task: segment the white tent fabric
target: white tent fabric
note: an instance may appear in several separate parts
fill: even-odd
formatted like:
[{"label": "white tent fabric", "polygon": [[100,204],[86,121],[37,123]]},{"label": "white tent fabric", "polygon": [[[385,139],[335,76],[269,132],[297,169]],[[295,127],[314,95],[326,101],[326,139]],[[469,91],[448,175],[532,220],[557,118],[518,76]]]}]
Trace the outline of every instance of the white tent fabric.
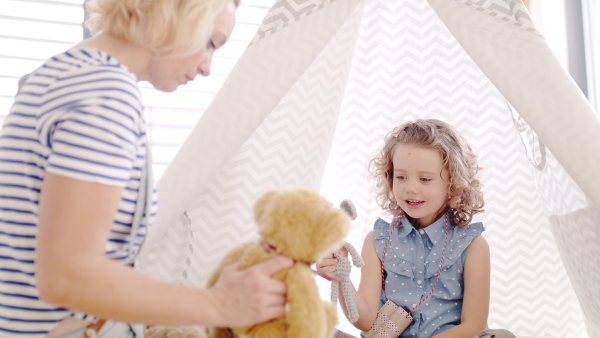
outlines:
[{"label": "white tent fabric", "polygon": [[600,122],[583,95],[562,68],[534,26],[520,0],[278,0],[271,9],[252,42],[180,151],[159,181],[160,214],[140,259],[139,269],[157,279],[201,287],[220,257],[234,244],[256,238],[250,209],[255,199],[267,189],[289,186],[301,186],[318,189],[335,204],[348,197],[356,203],[359,215],[349,239],[357,248],[379,214],[365,166],[381,145],[383,136],[394,126],[409,119],[435,117],[453,124],[464,134],[480,157],[487,211],[477,219],[484,222],[492,253],[492,298],[489,327],[510,329],[520,337],[600,337],[600,216]]}]

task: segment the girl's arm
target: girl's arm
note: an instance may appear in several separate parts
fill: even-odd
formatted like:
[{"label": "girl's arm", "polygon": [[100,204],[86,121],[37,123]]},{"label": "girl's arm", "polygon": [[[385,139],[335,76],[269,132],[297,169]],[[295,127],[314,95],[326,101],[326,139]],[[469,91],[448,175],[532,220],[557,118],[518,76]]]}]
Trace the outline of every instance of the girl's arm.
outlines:
[{"label": "girl's arm", "polygon": [[104,256],[104,249],[123,188],[78,180],[48,173],[44,180],[40,195],[36,258],[36,278],[41,299],[55,305],[92,314],[102,318],[130,322],[173,325],[196,324],[211,326],[243,326],[285,315],[285,285],[281,282],[268,277],[279,270],[290,267],[293,261],[279,257],[248,269],[239,271],[233,266],[225,268],[215,286],[210,289],[198,289],[164,283],[149,278]]},{"label": "girl's arm", "polygon": [[490,295],[490,253],[488,244],[484,237],[478,235],[470,244],[467,249],[464,271],[464,294],[460,325],[434,336],[434,338],[441,338],[472,337],[478,333],[485,329],[488,318]]},{"label": "girl's arm", "polygon": [[[373,232],[369,232],[366,237],[363,245],[361,254],[365,264],[361,269],[361,281],[357,292],[353,286],[359,318],[353,325],[357,328],[367,332],[375,321],[379,307],[382,283],[381,268],[381,264],[375,248]],[[341,307],[346,317],[348,317],[346,305],[341,286],[339,292],[339,296]]]}]

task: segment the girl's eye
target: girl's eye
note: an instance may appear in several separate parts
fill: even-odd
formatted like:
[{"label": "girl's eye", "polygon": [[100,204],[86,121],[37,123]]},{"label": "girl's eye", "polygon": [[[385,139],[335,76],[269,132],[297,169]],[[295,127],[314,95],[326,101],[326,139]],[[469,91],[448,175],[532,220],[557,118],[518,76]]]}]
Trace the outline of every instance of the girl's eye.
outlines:
[{"label": "girl's eye", "polygon": [[405,176],[399,175],[395,177],[400,180],[406,179],[405,178]]},{"label": "girl's eye", "polygon": [[433,179],[425,178],[421,178],[421,181],[425,182],[429,182]]},{"label": "girl's eye", "polygon": [[208,49],[216,49],[216,46],[214,42],[212,41],[214,40],[209,40],[209,42],[207,46]]}]

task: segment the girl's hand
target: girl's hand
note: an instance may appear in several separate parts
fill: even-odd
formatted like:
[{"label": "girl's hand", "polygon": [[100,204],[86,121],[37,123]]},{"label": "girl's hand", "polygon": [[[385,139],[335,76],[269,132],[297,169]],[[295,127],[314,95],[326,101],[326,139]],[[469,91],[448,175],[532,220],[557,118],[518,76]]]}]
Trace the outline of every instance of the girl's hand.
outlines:
[{"label": "girl's hand", "polygon": [[[335,274],[335,265],[338,261],[332,253],[328,256],[324,258],[316,263],[317,273],[320,276],[330,281],[342,281],[339,275]],[[348,252],[346,248],[342,248],[340,251],[340,254],[346,257],[348,256]]]},{"label": "girl's hand", "polygon": [[335,264],[338,262],[332,252],[330,255],[326,257],[321,260],[316,262],[317,274],[322,277],[329,281],[333,280],[335,276],[338,276],[334,273],[335,271]]},{"label": "girl's hand", "polygon": [[225,267],[212,289],[215,299],[214,308],[218,314],[216,320],[217,326],[230,327],[238,327],[251,325],[272,319],[281,317],[285,315],[286,297],[286,285],[281,281],[272,279],[271,275],[281,270],[289,268],[293,265],[293,261],[287,257],[278,256],[240,271],[237,263]]}]

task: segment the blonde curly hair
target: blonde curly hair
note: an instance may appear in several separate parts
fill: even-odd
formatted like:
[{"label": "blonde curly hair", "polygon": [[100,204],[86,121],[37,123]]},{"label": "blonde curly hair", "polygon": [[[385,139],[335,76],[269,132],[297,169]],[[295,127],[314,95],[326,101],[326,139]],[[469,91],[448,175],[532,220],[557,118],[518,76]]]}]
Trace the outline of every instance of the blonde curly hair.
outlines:
[{"label": "blonde curly hair", "polygon": [[133,45],[145,47],[163,56],[178,55],[190,55],[199,51],[207,45],[209,40],[216,17],[229,2],[233,1],[237,8],[241,0],[99,0],[91,0],[85,5],[90,15],[85,24],[93,36],[102,32],[106,32]]},{"label": "blonde curly hair", "polygon": [[471,223],[473,215],[483,211],[484,201],[481,189],[482,185],[476,176],[481,168],[478,164],[477,157],[465,140],[451,125],[436,119],[421,119],[415,121],[402,124],[386,135],[383,148],[378,155],[369,162],[369,169],[376,182],[377,203],[384,209],[394,215],[399,215],[403,212],[396,202],[392,191],[393,177],[393,157],[395,148],[399,144],[415,146],[435,150],[440,154],[444,168],[448,170],[449,176],[449,199],[447,204],[436,218],[449,209],[453,224],[460,226],[465,226]]}]

